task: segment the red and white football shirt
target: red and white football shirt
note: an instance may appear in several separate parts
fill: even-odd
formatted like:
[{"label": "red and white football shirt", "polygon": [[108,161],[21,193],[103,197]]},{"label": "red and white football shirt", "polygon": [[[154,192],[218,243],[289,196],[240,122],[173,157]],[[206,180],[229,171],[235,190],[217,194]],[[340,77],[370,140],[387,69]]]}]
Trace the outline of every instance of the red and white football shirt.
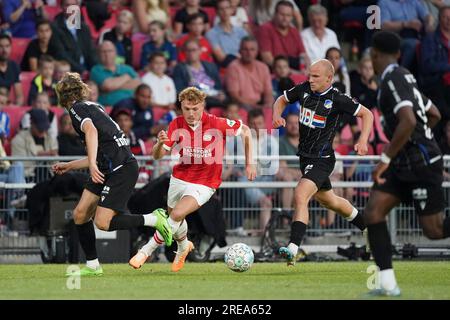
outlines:
[{"label": "red and white football shirt", "polygon": [[177,117],[169,124],[168,135],[169,140],[162,145],[168,151],[172,150],[172,155],[180,154],[180,162],[174,166],[172,175],[176,178],[184,181],[204,185],[216,189],[220,186],[221,182],[223,156],[227,135],[232,135],[236,136],[240,134],[242,127],[242,121],[236,121],[218,117],[204,112],[202,116],[201,121],[196,128],[191,128],[182,116]]}]

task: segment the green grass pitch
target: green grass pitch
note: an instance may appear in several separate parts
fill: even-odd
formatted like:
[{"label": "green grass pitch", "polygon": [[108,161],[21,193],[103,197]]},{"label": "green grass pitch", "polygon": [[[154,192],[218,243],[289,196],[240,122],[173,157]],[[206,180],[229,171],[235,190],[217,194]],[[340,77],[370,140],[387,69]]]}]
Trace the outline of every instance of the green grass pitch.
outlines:
[{"label": "green grass pitch", "polygon": [[[103,264],[105,275],[97,277],[81,278],[81,289],[69,290],[66,285],[67,279],[64,274],[68,265],[0,265],[0,299],[182,299],[246,299],[366,299],[367,288],[366,283],[371,274],[367,273],[368,262],[326,262],[318,263],[299,263],[294,267],[287,268],[284,263],[255,263],[247,273],[235,273],[227,269],[224,263],[187,263],[184,269],[175,274],[170,271],[170,265],[165,263],[147,264],[137,271],[125,264]],[[411,262],[394,262],[397,279],[402,290],[402,299],[450,299],[450,262]]]}]

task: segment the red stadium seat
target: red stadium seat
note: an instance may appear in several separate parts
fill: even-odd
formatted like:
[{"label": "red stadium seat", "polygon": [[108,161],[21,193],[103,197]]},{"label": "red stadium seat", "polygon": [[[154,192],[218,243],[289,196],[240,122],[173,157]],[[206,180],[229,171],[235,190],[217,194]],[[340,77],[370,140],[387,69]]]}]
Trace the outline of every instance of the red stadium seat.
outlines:
[{"label": "red stadium seat", "polygon": [[22,84],[22,88],[25,101],[28,101],[28,97],[31,85],[31,83],[33,79],[36,75],[38,73],[34,72],[21,72],[20,76],[20,80]]},{"label": "red stadium seat", "polygon": [[209,113],[214,115],[218,117],[222,117],[223,115],[223,109],[219,107],[211,107],[208,111]]},{"label": "red stadium seat", "polygon": [[23,116],[31,107],[8,106],[7,106],[3,108],[3,111],[7,113],[9,115],[10,119],[10,139],[12,139],[17,132],[19,128],[20,124],[20,122]]},{"label": "red stadium seat", "polygon": [[270,130],[271,129],[273,128],[272,123],[272,109],[270,108],[263,108],[263,111],[266,124],[266,128]]},{"label": "red stadium seat", "polygon": [[304,82],[308,80],[308,77],[305,75],[303,74],[293,73],[289,76],[296,85]]},{"label": "red stadium seat", "polygon": [[207,13],[209,21],[209,23],[211,27],[214,26],[214,22],[216,15],[216,9],[213,7],[202,7],[202,11],[203,10]]},{"label": "red stadium seat", "polygon": [[248,112],[246,110],[241,108],[238,112],[238,113],[244,124],[247,124],[248,116]]},{"label": "red stadium seat", "polygon": [[83,17],[84,21],[88,27],[91,33],[91,36],[94,42],[95,44],[99,38],[100,32],[96,30],[95,26],[91,20],[88,15],[87,8],[84,6],[82,6],[81,9],[81,13]]},{"label": "red stadium seat", "polygon": [[146,38],[133,38],[132,43],[132,64],[135,70],[140,70],[140,63],[142,48],[144,44],[148,41]]},{"label": "red stadium seat", "polygon": [[54,21],[55,17],[60,13],[62,12],[62,11],[61,7],[57,6],[51,6],[45,5],[44,8],[44,10],[47,15],[49,21]]},{"label": "red stadium seat", "polygon": [[31,39],[25,38],[12,38],[12,43],[10,59],[14,61],[19,65],[20,65],[25,52]]},{"label": "red stadium seat", "polygon": [[162,116],[168,112],[168,110],[163,108],[155,107],[152,108],[154,119],[154,123],[156,123],[160,120]]}]

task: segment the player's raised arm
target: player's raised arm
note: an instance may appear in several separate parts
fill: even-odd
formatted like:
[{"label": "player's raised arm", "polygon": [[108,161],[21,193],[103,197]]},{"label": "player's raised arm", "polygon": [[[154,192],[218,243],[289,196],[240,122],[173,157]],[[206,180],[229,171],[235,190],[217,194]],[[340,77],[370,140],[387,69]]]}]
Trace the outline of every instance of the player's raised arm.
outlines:
[{"label": "player's raised arm", "polygon": [[158,160],[165,156],[170,150],[171,149],[167,150],[167,145],[163,144],[169,141],[169,139],[167,135],[167,131],[161,130],[158,134],[157,139],[158,137],[158,141],[154,147],[152,153],[154,160]]},{"label": "player's raised arm", "polygon": [[241,132],[240,134],[242,139],[245,152],[246,174],[247,178],[249,181],[253,181],[256,177],[256,166],[253,159],[253,147],[251,131],[247,125],[243,124],[242,123]]},{"label": "player's raised arm", "polygon": [[374,118],[372,112],[367,108],[361,105],[358,112],[356,116],[361,118],[363,123],[361,133],[359,138],[357,142],[354,147],[354,149],[357,153],[357,154],[362,156],[368,154],[368,141],[373,125],[373,120]]},{"label": "player's raised arm", "polygon": [[282,95],[278,97],[273,106],[273,128],[278,128],[282,126],[285,127],[286,123],[285,119],[281,116],[284,110],[288,103],[289,103],[284,95]]}]

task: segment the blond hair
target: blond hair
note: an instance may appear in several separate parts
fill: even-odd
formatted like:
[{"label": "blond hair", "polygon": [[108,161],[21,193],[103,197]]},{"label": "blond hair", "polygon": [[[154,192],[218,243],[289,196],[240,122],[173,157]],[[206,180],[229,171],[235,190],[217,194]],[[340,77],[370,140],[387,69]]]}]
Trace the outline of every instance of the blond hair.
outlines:
[{"label": "blond hair", "polygon": [[74,72],[67,72],[63,77],[56,85],[56,91],[60,105],[68,110],[70,109],[73,103],[78,101],[87,100],[90,94],[90,90],[88,86],[83,82],[79,74]]},{"label": "blond hair", "polygon": [[195,87],[188,87],[180,92],[179,97],[179,99],[180,103],[184,101],[187,101],[195,105],[200,103],[204,103],[207,96],[204,92]]}]

